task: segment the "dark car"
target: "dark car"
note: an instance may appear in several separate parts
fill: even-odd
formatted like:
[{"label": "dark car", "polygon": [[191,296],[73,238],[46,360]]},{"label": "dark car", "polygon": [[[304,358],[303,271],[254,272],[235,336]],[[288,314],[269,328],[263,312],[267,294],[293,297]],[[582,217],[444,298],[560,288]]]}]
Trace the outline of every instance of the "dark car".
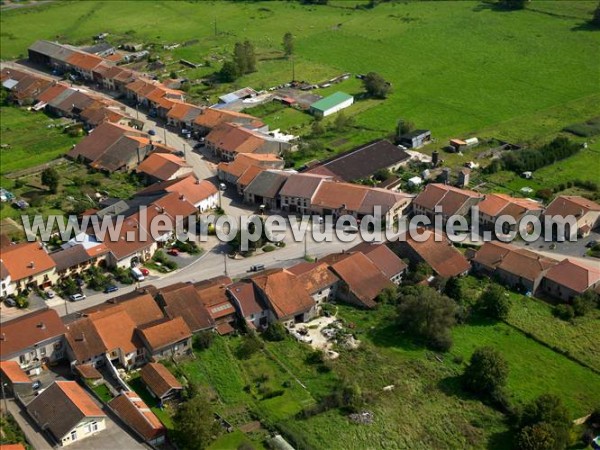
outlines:
[{"label": "dark car", "polygon": [[104,289],[104,293],[106,293],[106,294],[118,291],[118,286],[114,285],[109,285]]},{"label": "dark car", "polygon": [[177,248],[172,248],[168,250],[167,253],[172,256],[178,256],[180,252],[179,251]]},{"label": "dark car", "polygon": [[14,298],[10,297],[7,297],[4,301],[5,304],[10,307],[15,307],[17,304]]},{"label": "dark car", "polygon": [[84,285],[85,282],[84,281],[82,278],[76,278],[75,281],[77,285],[78,286],[80,287]]},{"label": "dark car", "polygon": [[37,380],[33,382],[32,387],[33,390],[37,390],[42,387],[42,382],[39,380]]}]

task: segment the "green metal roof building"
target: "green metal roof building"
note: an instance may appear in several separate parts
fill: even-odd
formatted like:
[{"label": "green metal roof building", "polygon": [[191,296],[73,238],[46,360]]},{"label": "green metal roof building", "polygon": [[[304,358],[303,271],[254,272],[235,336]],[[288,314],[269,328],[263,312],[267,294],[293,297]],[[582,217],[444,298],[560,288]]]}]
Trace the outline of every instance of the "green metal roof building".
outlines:
[{"label": "green metal roof building", "polygon": [[325,117],[332,114],[353,104],[354,98],[350,95],[343,92],[336,92],[336,93],[321,99],[310,105],[310,110],[311,114],[321,117]]}]

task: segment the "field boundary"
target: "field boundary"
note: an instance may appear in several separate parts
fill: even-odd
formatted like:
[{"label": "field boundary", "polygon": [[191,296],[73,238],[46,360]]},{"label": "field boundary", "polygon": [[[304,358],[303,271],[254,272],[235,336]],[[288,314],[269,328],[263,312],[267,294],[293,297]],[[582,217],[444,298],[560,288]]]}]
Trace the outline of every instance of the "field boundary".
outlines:
[{"label": "field boundary", "polygon": [[600,370],[597,369],[591,366],[572,355],[570,353],[568,350],[563,350],[549,344],[541,339],[530,332],[524,330],[519,327],[504,320],[503,322],[508,326],[516,331],[533,340],[537,343],[565,357],[575,363],[585,368],[590,370],[597,375],[600,375]]},{"label": "field boundary", "polygon": [[28,176],[37,173],[41,172],[46,169],[52,167],[59,165],[65,164],[70,162],[62,156],[46,163],[45,163],[25,169],[23,169],[7,173],[4,176],[9,179],[15,179],[24,176]]}]

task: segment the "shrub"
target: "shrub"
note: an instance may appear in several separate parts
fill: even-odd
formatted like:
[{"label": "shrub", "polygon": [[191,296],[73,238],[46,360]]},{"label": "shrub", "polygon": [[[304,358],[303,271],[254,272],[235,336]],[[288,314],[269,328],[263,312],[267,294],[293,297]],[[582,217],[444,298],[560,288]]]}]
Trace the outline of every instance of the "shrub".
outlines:
[{"label": "shrub", "polygon": [[204,350],[209,348],[214,340],[214,333],[210,331],[203,331],[193,336],[193,348],[197,350]]},{"label": "shrub", "polygon": [[269,325],[263,334],[263,338],[269,341],[283,341],[286,336],[286,329],[282,324],[278,322],[274,322]]},{"label": "shrub", "polygon": [[269,243],[268,245],[266,245],[262,248],[263,252],[271,252],[275,250],[277,248]]},{"label": "shrub", "polygon": [[248,359],[254,354],[259,351],[263,349],[263,343],[254,333],[244,336],[242,343],[238,349],[237,354],[238,358],[243,359]]},{"label": "shrub", "polygon": [[563,320],[568,321],[572,320],[575,316],[575,312],[572,306],[570,305],[564,304],[560,304],[555,307],[553,311],[554,315],[559,318]]},{"label": "shrub", "polygon": [[496,393],[502,390],[507,380],[509,370],[507,362],[499,351],[491,347],[485,347],[477,348],[471,357],[470,361],[463,374],[463,383],[466,389],[477,394],[483,395],[489,398]]}]

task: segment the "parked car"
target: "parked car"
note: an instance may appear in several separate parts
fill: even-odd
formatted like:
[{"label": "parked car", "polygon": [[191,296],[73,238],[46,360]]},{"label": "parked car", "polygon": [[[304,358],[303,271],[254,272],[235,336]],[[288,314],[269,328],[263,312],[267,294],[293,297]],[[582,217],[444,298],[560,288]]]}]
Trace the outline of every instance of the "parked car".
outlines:
[{"label": "parked car", "polygon": [[255,272],[261,271],[265,269],[265,268],[264,264],[256,264],[258,265],[253,265],[250,267],[250,271]]},{"label": "parked car", "polygon": [[170,248],[167,252],[169,255],[174,256],[178,256],[179,254],[179,250],[176,248]]},{"label": "parked car", "polygon": [[77,285],[78,286],[80,287],[84,285],[85,282],[84,281],[82,278],[76,278],[75,281]]},{"label": "parked car", "polygon": [[50,290],[45,291],[45,296],[47,299],[51,299],[55,297],[55,292],[49,289]]},{"label": "parked car", "polygon": [[135,280],[139,282],[144,280],[144,276],[140,269],[136,268],[132,268],[131,271],[132,276],[136,279]]},{"label": "parked car", "polygon": [[4,301],[5,304],[10,307],[15,307],[16,305],[17,304],[15,299],[11,297],[7,297]]},{"label": "parked car", "polygon": [[86,297],[85,295],[80,293],[76,293],[69,296],[70,300],[75,302],[78,301],[84,300]]},{"label": "parked car", "polygon": [[148,276],[150,274],[148,269],[144,268],[139,268],[140,271],[144,276]]},{"label": "parked car", "polygon": [[33,390],[37,390],[41,388],[42,386],[42,382],[39,380],[37,380],[32,383],[32,388]]},{"label": "parked car", "polygon": [[118,286],[114,285],[109,285],[104,289],[104,293],[108,294],[109,293],[115,292],[119,289]]}]

